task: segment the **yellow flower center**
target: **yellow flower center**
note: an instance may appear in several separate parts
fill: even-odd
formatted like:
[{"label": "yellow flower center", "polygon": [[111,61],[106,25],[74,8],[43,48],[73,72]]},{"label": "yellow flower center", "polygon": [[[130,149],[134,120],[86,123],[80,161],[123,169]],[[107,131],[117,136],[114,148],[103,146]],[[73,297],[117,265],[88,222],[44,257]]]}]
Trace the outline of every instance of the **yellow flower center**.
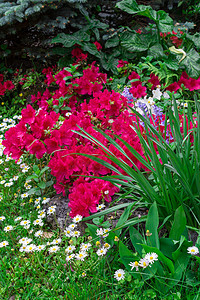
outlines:
[{"label": "yellow flower center", "polygon": [[143,262],[143,266],[146,266],[146,262]]},{"label": "yellow flower center", "polygon": [[150,256],[150,260],[153,260],[153,258],[154,257]]},{"label": "yellow flower center", "polygon": [[121,273],[117,273],[119,274],[116,276],[121,277],[122,276]]},{"label": "yellow flower center", "polygon": [[195,252],[195,250],[193,249],[191,249],[191,252]]}]

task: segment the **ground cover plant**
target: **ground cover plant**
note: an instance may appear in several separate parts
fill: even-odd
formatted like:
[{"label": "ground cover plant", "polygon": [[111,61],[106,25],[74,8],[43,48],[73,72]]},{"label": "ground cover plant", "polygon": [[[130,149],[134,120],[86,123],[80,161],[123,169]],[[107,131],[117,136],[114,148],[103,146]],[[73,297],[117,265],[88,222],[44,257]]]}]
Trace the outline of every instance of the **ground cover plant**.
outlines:
[{"label": "ground cover plant", "polygon": [[[6,71],[0,75],[1,84],[0,133],[0,257],[0,298],[5,299],[108,299],[150,299],[199,299],[199,261],[200,237],[199,233],[200,167],[199,145],[200,141],[199,99],[200,79],[197,60],[191,65],[189,51],[196,51],[198,58],[197,35],[189,37],[187,33],[160,33],[166,21],[173,27],[173,22],[164,11],[155,12],[150,6],[142,6],[131,0],[123,0],[116,5],[132,14],[148,15],[156,24],[151,31],[157,35],[160,47],[171,47],[164,54],[172,59],[175,69],[169,67],[163,58],[152,57],[149,52],[154,46],[147,49],[134,61],[119,55],[115,56],[114,76],[108,69],[92,60],[91,54],[101,57],[101,44],[87,40],[72,42],[72,63],[60,68],[56,65],[43,68],[41,72],[34,69],[24,72],[20,69],[13,72]],[[66,200],[68,208],[63,225],[59,220],[58,207],[52,200],[56,194]],[[146,33],[130,32],[141,41],[146,38]],[[88,28],[97,36],[98,22]],[[138,52],[132,49],[133,55]]]}]

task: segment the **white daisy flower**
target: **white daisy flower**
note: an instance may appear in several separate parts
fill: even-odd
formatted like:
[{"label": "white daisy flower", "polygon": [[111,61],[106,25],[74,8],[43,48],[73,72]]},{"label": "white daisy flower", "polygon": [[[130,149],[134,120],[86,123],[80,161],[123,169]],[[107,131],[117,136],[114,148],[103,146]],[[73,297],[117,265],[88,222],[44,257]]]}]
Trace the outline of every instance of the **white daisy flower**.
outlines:
[{"label": "white daisy flower", "polygon": [[38,217],[38,218],[43,219],[41,218],[45,218],[46,214],[45,211],[39,211],[38,214],[39,212]]},{"label": "white daisy flower", "polygon": [[13,226],[9,225],[11,226],[6,226],[4,229],[5,233],[6,232],[13,230]]},{"label": "white daisy flower", "polygon": [[138,265],[140,264],[136,261],[134,262],[130,262],[129,264],[131,267],[131,271],[135,268],[137,272],[139,268]]},{"label": "white daisy flower", "polygon": [[48,198],[44,197],[42,203],[43,204],[45,204],[49,202],[50,200],[50,198]]},{"label": "white daisy flower", "polygon": [[53,245],[60,244],[62,242],[61,238],[57,238],[59,239],[55,239],[50,243]]},{"label": "white daisy flower", "polygon": [[74,230],[76,226],[77,228],[77,224],[71,224],[70,223],[69,228],[73,230],[73,228]]},{"label": "white daisy flower", "polygon": [[44,250],[46,246],[44,245],[39,245],[36,247],[36,251],[40,251]]},{"label": "white daisy flower", "polygon": [[109,235],[109,231],[112,229],[109,228],[108,228],[104,229],[104,231],[103,238],[107,237]]},{"label": "white daisy flower", "polygon": [[66,259],[67,262],[71,260],[75,257],[75,254],[71,254],[67,256]]},{"label": "white daisy flower", "polygon": [[72,245],[71,247],[71,245],[69,246],[65,249],[66,254],[67,253],[72,253],[76,248],[76,247]]},{"label": "white daisy flower", "polygon": [[83,217],[81,215],[77,215],[71,220],[75,223],[77,223],[81,221]]},{"label": "white daisy flower", "polygon": [[9,243],[8,241],[4,241],[0,243],[0,248],[5,247],[10,244]]},{"label": "white daisy flower", "polygon": [[107,249],[103,247],[103,248],[98,249],[97,252],[96,252],[98,256],[102,256],[106,254],[107,253]]},{"label": "white daisy flower", "polygon": [[53,253],[57,252],[60,248],[59,246],[55,245],[49,248],[49,253]]},{"label": "white daisy flower", "polygon": [[31,223],[30,222],[29,220],[24,220],[20,222],[20,225],[25,226]]},{"label": "white daisy flower", "polygon": [[79,252],[79,253],[75,255],[75,257],[77,260],[84,261],[85,257],[88,255],[87,252]]},{"label": "white daisy flower", "polygon": [[90,243],[84,244],[83,242],[80,246],[80,250],[83,251],[87,251],[92,245]]},{"label": "white daisy flower", "polygon": [[101,229],[97,229],[96,235],[101,236],[103,236],[104,232],[103,228],[99,228]]},{"label": "white daisy flower", "polygon": [[108,250],[109,248],[110,250],[111,245],[107,243],[106,242],[103,246],[104,248]]},{"label": "white daisy flower", "polygon": [[24,193],[22,194],[21,195],[22,200],[23,199],[28,197],[29,196],[28,193]]},{"label": "white daisy flower", "polygon": [[[36,251],[37,248],[36,245],[32,244],[28,245],[27,244],[25,251],[25,252],[30,253]],[[24,246],[24,245],[23,244],[23,246]]]},{"label": "white daisy flower", "polygon": [[36,207],[39,203],[40,204],[41,197],[40,199],[40,197],[36,199],[35,201],[35,205]]},{"label": "white daisy flower", "polygon": [[65,232],[66,237],[71,237],[72,235],[72,230],[68,227],[67,227],[64,232]]},{"label": "white daisy flower", "polygon": [[0,216],[0,221],[4,221],[5,220],[5,216]]},{"label": "white daisy flower", "polygon": [[34,236],[37,237],[42,236],[43,232],[42,230],[38,230],[40,231],[35,232]]},{"label": "white daisy flower", "polygon": [[193,247],[188,247],[187,250],[188,253],[192,255],[196,255],[199,254],[199,249],[195,246],[191,246]]},{"label": "white daisy flower", "polygon": [[139,261],[138,265],[143,268],[145,268],[149,266],[149,261],[147,259],[143,258]]},{"label": "white daisy flower", "polygon": [[0,184],[3,184],[7,181],[3,180],[1,182],[0,180]]},{"label": "white daisy flower", "polygon": [[105,208],[106,206],[103,204],[101,204],[97,206],[97,210],[100,210]]},{"label": "white daisy flower", "polygon": [[150,265],[151,264],[158,260],[158,255],[157,254],[153,252],[154,253],[148,253],[145,255],[145,259],[149,261]]},{"label": "white daisy flower", "polygon": [[13,179],[15,181],[17,181],[19,177],[20,176],[14,176]]},{"label": "white daisy flower", "polygon": [[34,222],[33,220],[33,225],[34,225],[37,226],[35,225],[43,226],[44,224],[40,218],[38,220],[37,218]]},{"label": "white daisy flower", "polygon": [[5,185],[5,187],[9,187],[13,185],[13,182],[8,182],[10,183],[5,183],[4,187]]},{"label": "white daisy flower", "polygon": [[30,238],[24,237],[20,239],[18,243],[26,245],[27,245],[33,240]]},{"label": "white daisy flower", "polygon": [[80,235],[80,231],[73,231],[71,234],[72,237],[79,237]]},{"label": "white daisy flower", "polygon": [[103,194],[108,195],[109,194],[109,190],[107,190],[103,192],[105,193]]},{"label": "white daisy flower", "polygon": [[114,278],[118,281],[123,280],[125,277],[125,271],[122,269],[117,270],[114,274]]},{"label": "white daisy flower", "polygon": [[17,217],[14,221],[16,222],[22,219],[22,217],[18,216],[20,217]]}]

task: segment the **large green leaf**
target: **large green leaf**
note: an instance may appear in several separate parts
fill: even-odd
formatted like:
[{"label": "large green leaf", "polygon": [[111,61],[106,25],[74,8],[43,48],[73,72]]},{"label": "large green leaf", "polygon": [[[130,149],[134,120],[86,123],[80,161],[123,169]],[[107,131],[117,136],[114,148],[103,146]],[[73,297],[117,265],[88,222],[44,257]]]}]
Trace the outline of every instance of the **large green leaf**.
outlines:
[{"label": "large green leaf", "polygon": [[164,11],[163,10],[159,10],[157,13],[155,22],[156,21],[158,25],[159,31],[164,33],[165,32],[170,32],[172,31],[174,27],[173,23],[173,19]]},{"label": "large green leaf", "polygon": [[174,220],[171,231],[170,230],[169,238],[177,241],[179,240],[181,235],[184,231],[186,227],[186,218],[184,210],[182,206],[180,206],[175,210]]},{"label": "large green leaf", "polygon": [[101,56],[99,51],[97,49],[95,45],[96,44],[91,43],[87,43],[82,46],[83,51],[86,51],[95,56],[99,58],[101,57],[99,56]]},{"label": "large green leaf", "polygon": [[165,56],[162,45],[159,43],[158,43],[154,45],[149,48],[147,55],[149,56],[153,56],[155,60],[156,59],[160,59],[164,57]]},{"label": "large green leaf", "polygon": [[151,235],[147,237],[148,244],[159,249],[160,247],[158,233],[159,218],[158,214],[157,205],[155,201],[151,206],[148,213],[146,225],[146,230],[150,230],[149,231]]},{"label": "large green leaf", "polygon": [[144,241],[143,237],[141,235],[138,230],[136,230],[132,225],[129,230],[130,238],[133,245],[136,251],[142,256],[142,252],[143,248],[141,245]]},{"label": "large green leaf", "polygon": [[148,17],[150,19],[154,20],[156,17],[156,11],[153,10],[151,6],[140,5],[139,6],[135,0],[124,0],[122,1],[117,3],[116,7],[117,7],[126,12],[130,14],[136,14]]},{"label": "large green leaf", "polygon": [[125,11],[130,14],[134,14],[141,15],[147,17],[152,20],[156,23],[160,32],[171,32],[173,29],[173,20],[165,11],[161,10],[157,12],[154,10],[153,10],[151,6],[140,5],[139,6],[135,0],[124,0],[120,2],[116,4],[116,6],[124,11]]},{"label": "large green leaf", "polygon": [[198,53],[193,49],[191,49],[187,54],[185,58],[180,62],[180,66],[184,66],[189,76],[194,78],[198,78],[200,73],[200,57]]},{"label": "large green leaf", "polygon": [[150,46],[152,41],[151,42],[150,36],[151,35],[147,34],[140,35],[136,33],[134,34],[127,33],[127,35],[124,35],[121,44],[124,47],[129,51],[134,52],[141,52],[146,51],[148,50]]},{"label": "large green leaf", "polygon": [[119,44],[119,39],[118,35],[116,35],[112,37],[107,40],[105,44],[105,48],[109,48],[118,46]]},{"label": "large green leaf", "polygon": [[90,40],[90,35],[85,32],[86,31],[81,30],[72,34],[67,34],[63,33],[59,34],[53,39],[52,40],[53,43],[59,43],[63,44],[66,48],[69,48],[75,45],[76,44],[82,45],[82,42],[89,42]]},{"label": "large green leaf", "polygon": [[128,219],[130,215],[130,213],[134,204],[135,203],[131,203],[124,211],[120,218],[119,219],[117,223],[116,228],[120,227],[119,228],[119,229],[115,231],[116,235],[119,236],[121,234],[122,228],[120,228],[121,226],[125,224],[125,223]]},{"label": "large green leaf", "polygon": [[187,32],[186,37],[186,38],[193,42],[195,46],[197,49],[197,50],[200,49],[200,33],[198,33],[200,32],[196,33],[193,35],[188,34]]}]

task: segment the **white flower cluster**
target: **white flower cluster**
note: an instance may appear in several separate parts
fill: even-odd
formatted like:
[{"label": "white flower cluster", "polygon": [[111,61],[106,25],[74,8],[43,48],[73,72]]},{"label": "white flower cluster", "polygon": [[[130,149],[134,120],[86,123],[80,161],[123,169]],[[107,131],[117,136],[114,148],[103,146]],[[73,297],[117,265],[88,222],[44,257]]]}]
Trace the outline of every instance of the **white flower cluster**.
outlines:
[{"label": "white flower cluster", "polygon": [[137,272],[139,269],[139,267],[143,268],[143,269],[154,263],[154,262],[158,260],[158,256],[157,254],[153,252],[154,253],[147,253],[144,258],[140,259],[140,261],[139,262],[135,261],[136,262],[132,262],[129,264],[131,267],[131,271],[135,268]]}]

